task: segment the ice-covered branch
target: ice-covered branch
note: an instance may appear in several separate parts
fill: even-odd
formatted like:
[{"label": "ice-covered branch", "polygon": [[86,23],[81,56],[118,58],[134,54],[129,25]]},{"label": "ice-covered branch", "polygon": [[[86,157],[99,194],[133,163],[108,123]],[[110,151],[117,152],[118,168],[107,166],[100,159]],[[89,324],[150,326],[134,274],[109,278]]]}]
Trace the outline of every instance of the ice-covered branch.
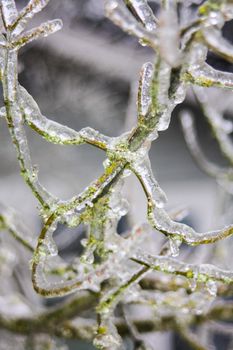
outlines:
[{"label": "ice-covered branch", "polygon": [[189,69],[186,73],[184,79],[188,82],[194,85],[196,85],[204,87],[217,87],[227,89],[233,89],[233,80],[232,73],[225,72],[217,70],[213,68],[209,65],[206,63],[202,65],[192,68]]},{"label": "ice-covered branch", "polygon": [[203,31],[204,39],[209,49],[227,61],[231,63],[233,62],[233,46],[221,35],[221,31],[215,28],[210,28],[212,29],[206,29]]},{"label": "ice-covered branch", "polygon": [[62,28],[62,21],[60,20],[52,20],[43,24],[36,28],[34,28],[16,37],[11,43],[12,46],[18,49],[29,43],[34,40],[45,37],[58,31]]},{"label": "ice-covered branch", "polygon": [[14,36],[21,33],[26,27],[29,20],[30,20],[48,4],[50,0],[30,0],[26,6],[20,11],[17,19],[14,23],[14,24],[13,34]]},{"label": "ice-covered branch", "polygon": [[148,198],[148,219],[152,226],[157,230],[163,233],[171,239],[177,238],[180,245],[180,240],[185,243],[191,245],[207,244],[214,243],[231,236],[233,233],[233,225],[226,226],[222,229],[213,231],[209,231],[204,233],[197,233],[194,229],[187,225],[176,222],[171,219],[164,209],[156,207],[152,198]]},{"label": "ice-covered branch", "polygon": [[153,12],[147,2],[147,0],[125,0],[126,5],[135,13],[143,24],[145,28],[149,31],[155,31],[157,27],[157,20],[154,15]]},{"label": "ice-covered branch", "polygon": [[[149,268],[157,271],[161,271],[166,273],[178,275],[183,276],[189,279],[193,279],[197,282],[200,282],[206,284],[208,289],[208,283],[211,281],[220,282],[228,284],[233,284],[233,272],[220,269],[212,265],[206,264],[195,265],[181,262],[173,258],[161,256],[146,255],[142,252],[139,252],[138,254],[131,258],[134,261]],[[216,289],[214,290],[217,291],[216,286],[212,286]]]},{"label": "ice-covered branch", "polygon": [[29,126],[43,137],[48,141],[57,144],[67,145],[68,144],[79,145],[85,143],[93,145],[101,149],[106,150],[110,144],[111,138],[101,134],[97,131],[91,128],[85,128],[78,132],[68,127],[51,120],[43,116],[37,104],[33,98],[24,88],[20,86],[19,89],[20,97],[19,95],[20,106],[26,122]]},{"label": "ice-covered branch", "polygon": [[[155,243],[147,229],[152,227],[169,238],[170,247],[166,253],[176,257],[179,253],[179,248],[182,243],[194,245],[213,243],[233,235],[233,226],[229,225],[223,229],[200,234],[187,225],[173,221],[164,208],[166,198],[153,173],[148,154],[152,142],[157,139],[161,132],[168,129],[174,108],[184,100],[188,84],[233,89],[232,74],[215,70],[206,63],[208,48],[231,62],[232,58],[231,47],[219,35],[219,29],[230,17],[221,1],[205,1],[197,10],[195,20],[183,29],[176,4],[171,1],[161,1],[159,16],[155,15],[146,0],[105,0],[106,15],[125,31],[137,37],[142,45],[148,45],[156,51],[154,62],[143,65],[138,89],[137,120],[132,130],[117,137],[110,138],[89,127],[77,131],[51,120],[43,115],[33,98],[19,83],[17,70],[18,50],[31,41],[52,34],[61,28],[61,20],[53,20],[25,32],[26,24],[48,4],[49,0],[31,0],[19,13],[13,0],[1,0],[3,25],[0,41],[0,64],[5,108],[0,109],[0,117],[6,120],[17,153],[22,175],[43,208],[44,225],[38,238],[36,247],[28,242],[33,235],[24,231],[14,215],[4,207],[0,208],[0,220],[1,228],[8,230],[16,239],[33,253],[32,264],[32,282],[35,290],[40,294],[47,297],[62,296],[83,290],[93,290],[81,301],[67,302],[59,309],[39,315],[38,319],[10,320],[0,316],[0,327],[17,332],[47,332],[57,336],[82,338],[93,339],[96,325],[95,344],[99,349],[119,349],[121,345],[120,333],[129,332],[130,325],[116,324],[113,311],[119,302],[130,304],[156,300],[140,289],[139,282],[143,287],[149,272],[158,277],[160,283],[158,293],[166,293],[172,289],[176,298],[180,292],[185,294],[183,305],[187,306],[191,298],[196,296],[196,282],[205,286],[212,301],[215,295],[232,294],[233,273],[207,264],[189,264],[164,255],[160,248],[160,256],[147,253],[148,242],[152,250]],[[64,201],[54,197],[39,183],[37,171],[32,164],[24,126],[27,125],[48,141],[59,145],[78,145],[86,143],[104,150],[107,154],[103,174],[70,200]],[[122,216],[126,215],[128,208],[125,200],[121,198],[124,178],[129,172],[133,172],[144,190],[147,200],[147,215],[150,225],[141,225],[120,236],[117,232],[117,225]],[[87,237],[82,241],[83,253],[68,264],[61,259],[53,236],[59,223],[75,228],[82,224],[87,225]],[[206,160],[199,146],[192,118],[186,114],[181,119],[187,143],[191,152],[205,171],[219,180],[226,179],[230,181],[231,169],[222,169]],[[233,147],[222,117],[204,100],[198,96],[204,113],[226,158],[233,164]],[[148,327],[152,329],[177,329],[177,322],[183,318],[182,309],[174,311],[174,304],[162,302],[156,306],[163,311],[165,303],[171,313],[169,323],[161,316]],[[79,312],[97,303],[98,325],[89,321],[85,331],[85,323],[80,321],[80,330],[77,322],[71,320]],[[175,276],[192,283],[192,288],[182,283],[169,283],[165,288],[160,277],[163,273],[170,276]],[[201,304],[202,321],[193,313],[187,326],[205,322],[204,308]],[[144,327],[132,319],[132,325],[140,330]],[[193,308],[199,312],[199,303],[195,300]],[[193,336],[186,333],[187,337],[194,343]],[[183,10],[184,4],[180,4],[179,11]],[[206,314],[211,314],[210,304]],[[186,4],[187,9],[192,5]]]},{"label": "ice-covered branch", "polygon": [[139,23],[129,10],[118,0],[105,0],[105,9],[107,17],[111,19],[115,24],[119,26],[125,31],[137,37],[142,43],[146,44],[155,48],[157,47],[157,38],[155,33],[147,28],[144,28],[143,24]]},{"label": "ice-covered branch", "polygon": [[18,13],[15,2],[14,0],[2,0],[1,3],[2,15],[4,23],[6,27],[7,28],[11,26],[14,23],[18,16]]}]

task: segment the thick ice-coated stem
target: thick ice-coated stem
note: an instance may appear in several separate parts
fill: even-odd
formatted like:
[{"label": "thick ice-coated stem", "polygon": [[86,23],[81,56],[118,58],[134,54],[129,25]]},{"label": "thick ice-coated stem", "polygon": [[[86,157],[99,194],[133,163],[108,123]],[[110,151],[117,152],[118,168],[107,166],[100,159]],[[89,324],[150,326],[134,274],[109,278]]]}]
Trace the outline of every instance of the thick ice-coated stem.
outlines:
[{"label": "thick ice-coated stem", "polygon": [[17,19],[18,13],[14,0],[3,0],[5,1],[1,1],[2,12],[4,24],[5,24],[6,28],[9,28],[15,21]]},{"label": "thick ice-coated stem", "polygon": [[18,101],[17,88],[18,84],[17,79],[17,51],[13,50],[8,50],[5,55],[5,68],[3,80],[3,86],[4,100],[6,112],[6,117],[9,129],[11,134],[12,140],[16,148],[22,175],[32,190],[32,191],[43,207],[49,206],[55,201],[57,201],[53,196],[42,187],[38,181],[36,169],[33,168],[30,156],[26,135],[23,126],[23,117],[18,105]]},{"label": "thick ice-coated stem", "polygon": [[31,41],[45,37],[58,31],[62,28],[62,21],[57,19],[58,20],[52,20],[45,23],[36,28],[34,28],[24,33],[17,36],[11,43],[12,46],[18,49],[31,42]]},{"label": "thick ice-coated stem", "polygon": [[48,4],[50,0],[30,0],[26,6],[20,11],[17,19],[14,24],[13,28],[13,34],[14,36],[21,33],[26,27],[29,20],[31,19],[39,12]]},{"label": "thick ice-coated stem", "polygon": [[121,27],[125,31],[135,36],[144,43],[154,48],[158,47],[157,46],[157,39],[156,34],[145,29],[143,25],[137,21],[127,8],[118,0],[105,0],[105,10],[107,17],[111,19],[115,24]]},{"label": "thick ice-coated stem", "polygon": [[147,2],[147,0],[125,0],[126,5],[135,12],[135,13],[141,21],[145,27],[148,31],[155,31],[157,27],[157,21],[153,13],[153,12]]},{"label": "thick ice-coated stem", "polygon": [[[230,17],[221,1],[206,1],[199,9],[196,20],[183,30],[179,21],[177,3],[169,0],[160,2],[161,10],[157,20],[146,0],[105,0],[105,6],[108,17],[126,31],[137,37],[142,45],[148,45],[157,53],[153,64],[147,62],[142,69],[138,92],[138,118],[133,130],[112,139],[90,128],[77,131],[44,117],[31,95],[18,83],[17,68],[17,50],[33,40],[53,33],[61,28],[60,20],[50,21],[32,30],[24,31],[29,20],[47,5],[50,0],[31,0],[19,14],[13,0],[2,0],[3,31],[0,40],[0,68],[3,85],[5,108],[0,109],[0,117],[6,119],[17,153],[22,174],[43,208],[45,224],[38,238],[36,248],[29,244],[30,233],[22,236],[23,229],[5,208],[0,208],[0,226],[8,231],[30,251],[34,250],[32,262],[32,280],[34,288],[39,294],[49,297],[62,296],[85,289],[94,290],[93,300],[100,301],[97,310],[98,321],[95,344],[100,349],[118,350],[123,346],[119,333],[125,333],[113,317],[114,309],[120,301],[133,305],[145,301],[152,306],[156,296],[165,295],[155,304],[158,308],[157,317],[149,329],[177,329],[177,324],[183,320],[186,312],[182,309],[192,302],[193,308],[187,320],[187,326],[201,322],[195,313],[206,310],[206,305],[200,305],[200,286],[205,287],[201,293],[205,301],[212,301],[215,295],[232,295],[233,273],[207,264],[189,264],[161,254],[153,255],[154,243],[150,230],[151,226],[169,238],[170,248],[166,253],[174,257],[179,254],[179,248],[182,243],[193,245],[213,243],[230,236],[233,232],[232,224],[222,230],[199,233],[190,227],[172,220],[163,207],[167,199],[154,176],[148,156],[151,142],[158,138],[159,133],[168,129],[173,109],[185,99],[187,84],[218,87],[232,89],[233,85],[232,74],[217,71],[205,63],[209,47],[231,62],[232,50],[225,41],[222,46],[217,43],[218,28]],[[62,201],[49,194],[39,183],[37,173],[32,164],[24,128],[25,123],[48,141],[60,145],[78,145],[86,143],[106,151],[105,169],[102,175],[79,194],[67,201]],[[29,327],[26,321],[19,324],[8,322],[0,316],[0,324],[7,329],[20,329],[26,332],[47,332],[57,336],[82,338],[81,330],[86,331],[86,339],[94,339],[93,321],[78,327],[78,320],[70,321],[75,315],[72,310],[75,304],[68,303],[56,311],[45,314]],[[135,174],[146,194],[149,225],[141,225],[122,235],[117,235],[117,225],[121,217],[126,215],[128,209],[125,201],[121,198],[123,178],[131,172]],[[85,251],[69,265],[59,257],[54,235],[58,224],[64,224],[74,228],[84,223],[88,228],[87,238],[81,241]],[[208,173],[220,180],[231,175],[229,170],[216,167],[205,159],[199,147],[190,116],[183,116],[182,122],[188,144],[193,154]],[[205,103],[204,110],[223,152],[232,163],[232,146],[218,115]],[[144,282],[149,271],[150,277],[157,290],[153,298],[139,288]],[[163,283],[160,272],[170,275],[168,283]],[[165,321],[162,315],[166,306],[171,314]],[[144,246],[152,250],[151,255],[143,251]],[[183,297],[182,307],[175,305]],[[161,284],[153,282],[154,274]],[[85,310],[89,307],[84,299]],[[170,290],[169,301],[165,300]],[[185,5],[180,3],[179,11]],[[55,317],[60,324],[54,324]],[[189,280],[192,286],[186,286]],[[43,328],[47,321],[47,329]]]},{"label": "thick ice-coated stem", "polygon": [[78,132],[66,126],[51,120],[43,116],[37,104],[31,95],[21,86],[19,86],[19,95],[20,106],[26,122],[31,128],[43,137],[48,141],[56,144],[69,145],[79,145],[85,143],[89,144],[104,150],[107,150],[112,138],[106,136],[93,129],[88,127],[83,129]]},{"label": "thick ice-coated stem", "polygon": [[216,28],[207,29],[208,29],[203,30],[203,34],[205,42],[210,50],[214,52],[221,57],[231,63],[233,62],[233,46],[221,35],[221,31]]},{"label": "thick ice-coated stem", "polygon": [[196,85],[204,87],[215,87],[227,89],[233,89],[233,79],[232,74],[227,72],[219,71],[213,68],[206,63],[204,63],[204,64],[191,69],[191,68],[187,71],[184,77],[184,80],[194,85]]},{"label": "thick ice-coated stem", "polygon": [[214,243],[231,236],[233,233],[233,225],[227,226],[224,228],[219,230],[211,231],[203,233],[199,233],[194,230],[190,226],[173,221],[169,216],[164,209],[156,207],[152,201],[154,199],[148,198],[148,219],[152,226],[157,230],[161,232],[167,236],[171,238],[174,236],[178,237],[185,243],[191,245],[207,244]]},{"label": "thick ice-coated stem", "polygon": [[195,279],[195,280],[206,284],[209,280],[229,284],[233,284],[233,272],[220,269],[212,265],[206,264],[195,265],[179,261],[173,258],[162,256],[153,256],[145,253],[140,251],[130,259],[153,270],[160,271],[167,273],[172,274],[183,276],[189,279]]}]

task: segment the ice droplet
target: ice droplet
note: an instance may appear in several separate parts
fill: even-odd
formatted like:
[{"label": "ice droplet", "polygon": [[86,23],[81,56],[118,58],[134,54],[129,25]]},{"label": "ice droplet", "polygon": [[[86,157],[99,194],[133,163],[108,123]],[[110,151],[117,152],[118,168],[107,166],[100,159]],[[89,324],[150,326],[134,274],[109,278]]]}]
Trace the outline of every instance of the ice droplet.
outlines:
[{"label": "ice droplet", "polygon": [[181,237],[177,236],[179,237],[171,237],[169,240],[170,248],[170,252],[172,257],[177,257],[179,254],[179,249],[182,243],[182,241]]}]

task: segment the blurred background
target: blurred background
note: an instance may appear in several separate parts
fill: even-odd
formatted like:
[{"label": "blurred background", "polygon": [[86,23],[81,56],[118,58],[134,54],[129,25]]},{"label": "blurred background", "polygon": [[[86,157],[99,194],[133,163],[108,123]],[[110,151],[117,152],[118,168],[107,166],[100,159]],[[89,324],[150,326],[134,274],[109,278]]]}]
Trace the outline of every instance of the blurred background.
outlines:
[{"label": "blurred background", "polygon": [[[34,97],[45,116],[78,130],[89,125],[107,135],[116,136],[131,128],[136,120],[136,100],[135,93],[141,65],[147,61],[153,60],[153,54],[148,48],[139,46],[137,40],[127,35],[105,18],[103,10],[103,0],[51,0],[47,9],[36,17],[34,24],[48,19],[62,18],[64,27],[62,31],[42,40],[36,41],[22,49],[19,62],[20,82]],[[168,198],[168,208],[175,208],[181,205],[189,209],[188,221],[196,230],[205,230],[216,227],[221,211],[221,199],[223,195],[213,180],[202,173],[193,161],[186,148],[179,122],[179,114],[181,109],[185,108],[193,111],[197,124],[200,141],[207,156],[214,161],[224,165],[217,146],[190,92],[184,104],[175,110],[169,130],[161,133],[159,138],[153,145],[150,153],[153,169]],[[104,153],[88,146],[61,146],[49,144],[31,130],[27,130],[33,161],[39,168],[40,181],[54,194],[63,199],[68,199],[81,191],[103,171]],[[5,123],[1,120],[0,137],[1,142],[0,153],[0,185],[1,201],[19,211],[27,225],[37,232],[41,225],[36,207],[37,203],[19,175],[19,169],[14,148],[11,142]],[[145,220],[145,202],[142,192],[136,182],[131,179],[127,186],[127,193],[130,189],[134,191],[135,204],[130,214],[139,221]],[[160,349],[183,349],[180,341],[171,334],[165,337],[161,334],[155,337]],[[232,71],[232,67],[210,53],[208,62],[219,69]],[[228,23],[224,28],[224,34],[228,39],[232,39],[232,23]],[[230,119],[231,100],[229,95],[226,99],[226,112]],[[78,349],[93,349],[85,344],[79,344]],[[19,8],[28,2],[18,0]],[[65,250],[69,245],[62,242]],[[75,344],[70,344],[71,348],[77,348]],[[156,4],[152,1],[152,5],[156,9]]]}]

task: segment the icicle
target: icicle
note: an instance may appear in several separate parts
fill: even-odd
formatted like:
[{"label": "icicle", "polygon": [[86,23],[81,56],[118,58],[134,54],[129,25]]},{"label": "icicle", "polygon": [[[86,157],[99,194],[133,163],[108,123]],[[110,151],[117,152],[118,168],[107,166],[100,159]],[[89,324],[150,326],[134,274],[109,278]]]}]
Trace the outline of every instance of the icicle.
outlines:
[{"label": "icicle", "polygon": [[19,14],[18,18],[17,23],[12,33],[13,33],[14,36],[18,35],[25,29],[28,22],[28,21],[34,17],[34,15],[41,11],[49,2],[51,0],[30,0],[29,2],[22,10]]},{"label": "icicle", "polygon": [[146,0],[127,0],[127,4],[131,5],[144,25],[147,30],[150,31],[155,31],[157,27],[156,20],[155,16],[154,16],[153,12],[148,4]]},{"label": "icicle", "polygon": [[40,38],[47,37],[47,36],[56,32],[62,28],[62,21],[58,19],[56,20],[49,21],[43,24],[38,27],[28,31],[24,33],[20,36],[16,37],[12,44],[15,47],[20,48],[32,41]]},{"label": "icicle", "polygon": [[177,257],[179,254],[179,249],[182,243],[182,239],[181,241],[180,237],[172,237],[169,239],[170,247],[170,252],[172,257]]},{"label": "icicle", "polygon": [[142,115],[142,117],[146,117],[147,113],[148,114],[151,103],[151,86],[153,75],[154,69],[152,63],[149,62],[144,64],[141,70],[141,74],[139,82],[138,95],[138,107],[139,119]]},{"label": "icicle", "polygon": [[212,280],[208,280],[206,283],[206,288],[210,295],[214,297],[216,297],[217,293],[217,286],[216,282]]},{"label": "icicle", "polygon": [[10,27],[16,20],[18,16],[18,12],[16,7],[15,2],[14,0],[3,0],[2,2],[1,0],[2,11],[4,23],[5,23],[6,27]]}]

